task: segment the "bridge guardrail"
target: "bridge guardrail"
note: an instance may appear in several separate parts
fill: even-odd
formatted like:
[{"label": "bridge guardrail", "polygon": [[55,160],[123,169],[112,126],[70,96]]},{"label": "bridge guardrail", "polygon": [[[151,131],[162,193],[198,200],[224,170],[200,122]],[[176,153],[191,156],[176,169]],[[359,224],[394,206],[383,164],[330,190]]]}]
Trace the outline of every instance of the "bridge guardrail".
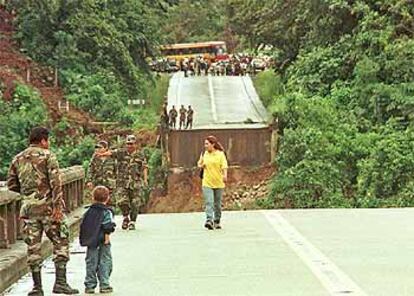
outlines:
[{"label": "bridge guardrail", "polygon": [[[0,249],[9,248],[19,239],[21,239],[21,222],[19,218],[19,214],[21,205],[22,197],[20,194],[7,190],[3,182],[0,187]],[[70,212],[81,206],[83,203],[84,187],[84,180],[85,174],[84,169],[80,166],[66,168],[61,170],[61,176],[63,195],[66,206],[66,211]]]}]

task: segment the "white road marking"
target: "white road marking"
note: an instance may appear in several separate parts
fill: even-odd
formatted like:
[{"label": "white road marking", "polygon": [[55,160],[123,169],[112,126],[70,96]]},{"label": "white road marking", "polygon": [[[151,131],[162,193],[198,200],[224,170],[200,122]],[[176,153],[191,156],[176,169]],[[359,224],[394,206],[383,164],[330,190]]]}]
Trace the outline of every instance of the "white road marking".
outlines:
[{"label": "white road marking", "polygon": [[266,122],[266,121],[265,117],[263,117],[257,106],[255,101],[250,94],[247,88],[246,81],[246,79],[249,79],[251,83],[251,78],[248,76],[239,76],[241,81],[241,83],[243,86],[243,90],[246,95],[244,98],[246,99],[247,103],[251,105],[255,112],[258,116],[258,121]]},{"label": "white road marking", "polygon": [[281,214],[275,211],[262,211],[269,222],[276,231],[290,247],[309,268],[327,290],[329,294],[337,296],[340,295],[367,296],[367,294],[328,258],[295,229],[287,220],[283,218]]},{"label": "white road marking", "polygon": [[181,94],[182,88],[182,82],[183,78],[184,77],[180,76],[177,90],[176,101],[176,108],[178,109],[180,105]]},{"label": "white road marking", "polygon": [[212,80],[209,74],[208,76],[208,80],[210,96],[211,108],[214,122],[216,123],[218,122],[217,113],[215,102],[215,97],[214,93]]}]

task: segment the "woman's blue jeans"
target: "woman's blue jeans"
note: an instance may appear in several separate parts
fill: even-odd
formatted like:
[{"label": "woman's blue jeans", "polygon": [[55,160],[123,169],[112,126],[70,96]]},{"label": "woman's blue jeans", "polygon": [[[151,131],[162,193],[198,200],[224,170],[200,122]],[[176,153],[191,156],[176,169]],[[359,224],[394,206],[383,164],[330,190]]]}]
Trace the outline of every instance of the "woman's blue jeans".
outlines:
[{"label": "woman's blue jeans", "polygon": [[210,221],[213,221],[217,223],[220,222],[221,216],[221,207],[223,191],[223,188],[214,188],[204,187],[203,185],[202,190],[203,194],[205,203],[205,207],[206,219]]}]

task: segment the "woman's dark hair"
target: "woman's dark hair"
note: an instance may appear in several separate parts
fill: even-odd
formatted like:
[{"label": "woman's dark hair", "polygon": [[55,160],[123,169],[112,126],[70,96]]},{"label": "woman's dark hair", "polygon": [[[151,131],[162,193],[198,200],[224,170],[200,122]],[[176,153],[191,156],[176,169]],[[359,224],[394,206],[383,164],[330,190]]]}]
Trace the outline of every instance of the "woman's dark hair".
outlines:
[{"label": "woman's dark hair", "polygon": [[43,127],[36,127],[32,129],[29,138],[29,143],[32,144],[39,144],[44,138],[44,140],[48,140],[49,136],[49,131],[47,128]]},{"label": "woman's dark hair", "polygon": [[211,135],[212,136],[208,136],[205,140],[206,140],[213,145],[213,147],[217,150],[223,151],[224,153],[224,148],[221,143],[220,143],[216,137]]}]

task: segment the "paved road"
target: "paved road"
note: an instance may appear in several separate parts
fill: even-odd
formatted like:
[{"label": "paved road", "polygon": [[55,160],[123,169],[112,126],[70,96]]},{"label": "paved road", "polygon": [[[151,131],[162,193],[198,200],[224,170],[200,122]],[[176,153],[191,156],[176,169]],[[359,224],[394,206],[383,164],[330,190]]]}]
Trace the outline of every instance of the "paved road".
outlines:
[{"label": "paved road", "polygon": [[[243,77],[233,76],[222,76],[218,77],[214,76],[184,77],[182,72],[174,74],[170,82],[168,93],[168,110],[174,105],[179,108],[182,104],[187,108],[190,104],[195,111],[194,121],[193,123],[194,129],[225,128],[257,128],[264,127],[269,120],[269,116],[258,96],[253,85],[251,78],[247,76]],[[247,124],[246,121],[252,122]]]},{"label": "paved road", "polygon": [[[411,262],[414,255],[414,209],[354,210],[340,209],[335,210],[312,210],[225,212],[223,220],[224,230],[208,231],[202,228],[204,215],[200,213],[143,215],[139,217],[139,230],[135,232],[117,230],[112,239],[115,270],[111,280],[115,290],[114,295],[253,295],[310,296],[337,295],[414,296],[414,266]],[[69,270],[70,282],[82,289],[84,273],[84,249],[74,244]],[[7,295],[25,295],[30,288],[30,281],[26,276]],[[53,266],[49,260],[44,275],[45,289],[50,292],[53,282]]]}]

